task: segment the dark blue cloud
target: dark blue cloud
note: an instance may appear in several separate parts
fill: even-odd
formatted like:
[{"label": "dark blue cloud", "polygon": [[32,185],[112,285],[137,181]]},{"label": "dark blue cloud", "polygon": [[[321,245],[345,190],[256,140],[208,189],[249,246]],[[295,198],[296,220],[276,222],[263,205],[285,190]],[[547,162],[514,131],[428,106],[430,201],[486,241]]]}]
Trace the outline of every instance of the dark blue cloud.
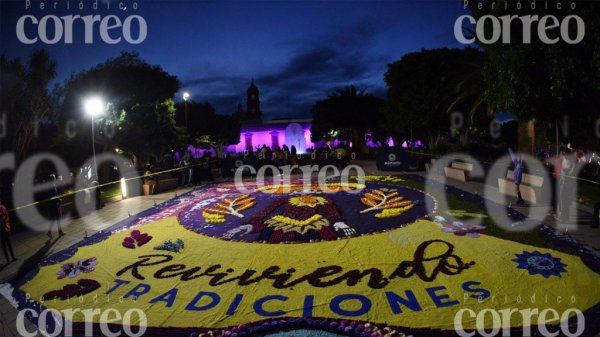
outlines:
[{"label": "dark blue cloud", "polygon": [[[354,26],[336,30],[327,35],[321,33],[316,36],[295,42],[295,54],[280,68],[253,79],[261,91],[262,109],[266,118],[299,117],[310,117],[310,109],[316,100],[325,98],[337,88],[352,84],[368,88],[369,92],[381,95],[385,93],[382,79],[386,64],[378,61],[376,57],[369,55],[368,48],[373,42],[378,30],[365,23]],[[222,113],[232,112],[243,97],[244,91],[251,79],[238,76],[226,77],[205,76],[185,81],[184,86],[205,92],[204,97]],[[223,90],[230,95],[222,95]],[[224,96],[230,96],[229,102]]]}]

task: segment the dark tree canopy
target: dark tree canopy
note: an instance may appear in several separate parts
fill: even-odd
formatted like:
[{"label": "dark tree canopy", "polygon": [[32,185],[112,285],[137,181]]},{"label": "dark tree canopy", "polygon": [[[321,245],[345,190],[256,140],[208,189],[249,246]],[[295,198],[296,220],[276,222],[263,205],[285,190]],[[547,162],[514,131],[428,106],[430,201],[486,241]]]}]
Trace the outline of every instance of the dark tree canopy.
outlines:
[{"label": "dark tree canopy", "polygon": [[[191,101],[187,103],[188,125],[188,133],[191,138],[191,141],[198,145],[213,147],[220,153],[221,147],[233,144],[237,144],[240,140],[241,124],[239,120],[233,116],[217,114],[215,110],[209,103],[204,103]],[[185,127],[185,102],[177,105],[177,114],[176,119],[178,125]]]},{"label": "dark tree canopy", "polygon": [[486,58],[481,52],[474,48],[456,49],[441,48],[432,50],[424,50],[404,55],[400,60],[390,64],[384,78],[388,88],[388,99],[385,109],[386,125],[390,133],[394,135],[397,140],[408,139],[412,133],[414,137],[423,137],[430,142],[436,139],[440,133],[450,133],[450,113],[455,110],[463,113],[467,122],[473,123],[477,118],[476,114],[486,115],[488,111],[484,105],[483,88],[477,83],[481,81],[479,71]]},{"label": "dark tree canopy", "polygon": [[[38,128],[36,136],[36,122],[44,120],[51,114],[54,104],[51,96],[47,90],[47,86],[56,75],[56,65],[44,50],[38,50],[31,55],[28,62],[24,63],[19,59],[9,59],[4,55],[0,55],[0,116],[3,126],[1,133],[5,133],[0,138],[0,148],[5,154],[14,153],[17,167],[31,152],[46,148],[43,137],[42,128]],[[10,170],[0,170],[0,198],[7,207],[12,208],[12,189],[14,173]]]},{"label": "dark tree canopy", "polygon": [[137,53],[123,53],[117,57],[108,60],[90,69],[72,76],[65,85],[65,108],[81,107],[80,98],[87,96],[97,94],[102,96],[116,107],[128,107],[138,104],[152,103],[158,101],[163,101],[174,96],[180,86],[179,80],[174,76],[169,74],[157,65],[151,65],[142,60]]},{"label": "dark tree canopy", "polygon": [[56,65],[44,50],[38,50],[32,54],[26,65],[20,59],[9,60],[4,55],[0,55],[0,103],[2,107],[1,113],[6,115],[6,136],[0,139],[1,149],[14,152],[18,161],[22,160],[31,149],[36,145],[35,128],[36,122],[50,115],[53,108],[53,101],[47,90],[47,86],[56,74]]},{"label": "dark tree canopy", "polygon": [[352,140],[355,147],[359,147],[364,141],[364,135],[369,130],[375,139],[383,139],[383,122],[382,115],[380,111],[384,100],[367,93],[363,90],[360,91],[353,85],[338,90],[327,98],[316,102],[312,107],[313,119],[311,126],[311,133],[314,141],[327,139],[337,134],[338,138]]},{"label": "dark tree canopy", "polygon": [[[597,108],[600,104],[600,3],[596,1],[573,1],[576,6],[575,10],[564,8],[560,10],[551,5],[548,9],[539,9],[543,5],[538,1],[536,10],[531,10],[532,0],[520,0],[521,10],[516,9],[517,0],[508,0],[508,10],[503,6],[497,6],[493,9],[488,5],[479,10],[473,1],[471,10],[476,19],[489,14],[498,17],[506,15],[536,15],[540,17],[553,14],[561,23],[567,15],[579,15],[585,24],[585,38],[578,44],[567,44],[561,37],[556,44],[547,44],[541,41],[537,33],[537,23],[531,29],[531,43],[523,43],[523,23],[517,19],[513,20],[511,26],[511,43],[502,43],[502,39],[492,44],[478,43],[490,59],[483,72],[489,101],[500,110],[512,112],[522,120],[528,120],[534,118],[543,129],[555,123],[564,121],[564,116],[568,116],[569,124],[561,126],[569,128],[567,140],[576,142],[580,146],[594,146],[592,142],[597,142],[594,132],[595,121],[600,116]],[[560,37],[560,30],[556,28],[548,31],[548,36],[553,39]],[[569,27],[569,36],[576,36],[574,20]],[[485,27],[486,31],[492,27]]]},{"label": "dark tree canopy", "polygon": [[175,110],[172,98],[181,85],[175,76],[169,74],[160,67],[146,63],[136,53],[122,53],[121,55],[75,75],[65,82],[62,92],[64,99],[59,118],[63,123],[69,120],[78,120],[77,137],[70,139],[63,133],[62,138],[67,141],[66,146],[79,146],[90,143],[90,118],[83,110],[83,102],[86,97],[100,95],[107,103],[107,112],[97,118],[97,142],[102,145],[101,150],[110,151],[117,147],[133,154],[144,160],[160,157],[179,143],[183,130],[175,126]]}]

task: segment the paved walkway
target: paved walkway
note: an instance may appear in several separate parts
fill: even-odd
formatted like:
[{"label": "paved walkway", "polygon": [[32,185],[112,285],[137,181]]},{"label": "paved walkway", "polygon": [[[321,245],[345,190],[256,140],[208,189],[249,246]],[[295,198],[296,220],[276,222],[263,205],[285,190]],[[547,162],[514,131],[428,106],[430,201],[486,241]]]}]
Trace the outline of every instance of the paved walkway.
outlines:
[{"label": "paved walkway", "polygon": [[[64,236],[58,237],[55,226],[52,240],[49,239],[45,232],[39,232],[26,231],[15,234],[11,239],[15,254],[18,260],[8,265],[2,266],[0,270],[0,285],[20,273],[26,272],[39,263],[43,258],[65,249],[84,239],[85,235],[90,236],[98,231],[109,227],[125,219],[130,215],[134,215],[183,193],[189,192],[192,188],[181,188],[176,190],[154,195],[134,197],[106,204],[103,208],[82,218],[72,219],[67,223],[63,223]],[[0,337],[15,337],[20,335],[16,329],[16,319],[18,313],[4,296],[0,296]],[[30,331],[35,331],[35,326],[25,319],[25,327]],[[0,293],[4,292],[0,287]]]},{"label": "paved walkway", "polygon": [[63,250],[84,239],[85,235],[90,236],[98,231],[109,227],[125,219],[130,215],[134,215],[155,205],[187,192],[192,188],[183,188],[155,195],[134,197],[106,204],[103,208],[87,216],[70,220],[62,225],[65,236],[59,237],[54,226],[53,231],[53,240],[49,239],[45,232],[26,231],[15,234],[11,237],[12,245],[18,261],[0,267],[0,284],[11,278],[23,268],[30,267],[33,262],[34,266],[41,258]]},{"label": "paved walkway", "polygon": [[[566,232],[574,238],[587,244],[597,249],[600,249],[600,228],[592,228],[593,220],[593,210],[589,207],[577,203],[573,203],[570,212],[571,216],[568,222],[559,224],[553,216],[546,214],[535,219],[552,226],[561,231]],[[544,205],[527,205],[524,207],[519,207],[514,204],[515,198],[509,196],[508,198],[504,195],[500,193],[497,186],[487,186],[489,192],[485,197],[499,204],[507,204],[512,201],[511,207],[525,215],[531,207],[539,207]],[[469,181],[465,183],[457,180],[450,179],[446,179],[445,183],[449,185],[473,194],[483,195],[486,186],[483,182]],[[394,172],[386,172],[377,170],[374,162],[370,161],[356,161],[352,163],[361,166],[367,175],[373,175],[394,174]],[[428,175],[423,172],[410,172],[440,182],[445,177],[433,175]]]}]

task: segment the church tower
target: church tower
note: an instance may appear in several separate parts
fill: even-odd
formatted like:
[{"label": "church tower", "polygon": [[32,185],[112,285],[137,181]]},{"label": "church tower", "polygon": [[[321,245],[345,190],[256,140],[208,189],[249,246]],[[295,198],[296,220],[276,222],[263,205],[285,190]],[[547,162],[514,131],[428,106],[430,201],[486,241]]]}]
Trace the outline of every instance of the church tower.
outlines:
[{"label": "church tower", "polygon": [[260,101],[259,96],[259,91],[257,87],[252,80],[251,84],[247,90],[247,103],[246,101],[247,108],[245,116],[245,120],[261,121]]}]

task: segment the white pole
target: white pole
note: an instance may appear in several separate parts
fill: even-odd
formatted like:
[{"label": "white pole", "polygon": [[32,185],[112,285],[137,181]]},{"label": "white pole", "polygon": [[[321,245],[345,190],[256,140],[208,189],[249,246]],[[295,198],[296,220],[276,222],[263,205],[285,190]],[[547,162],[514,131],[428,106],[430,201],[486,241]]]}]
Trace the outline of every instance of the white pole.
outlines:
[{"label": "white pole", "polygon": [[99,178],[97,172],[96,152],[95,149],[95,141],[94,122],[94,117],[92,114],[92,120],[91,118],[92,124],[92,139],[93,157],[93,161],[95,178],[98,183],[99,183]]}]

